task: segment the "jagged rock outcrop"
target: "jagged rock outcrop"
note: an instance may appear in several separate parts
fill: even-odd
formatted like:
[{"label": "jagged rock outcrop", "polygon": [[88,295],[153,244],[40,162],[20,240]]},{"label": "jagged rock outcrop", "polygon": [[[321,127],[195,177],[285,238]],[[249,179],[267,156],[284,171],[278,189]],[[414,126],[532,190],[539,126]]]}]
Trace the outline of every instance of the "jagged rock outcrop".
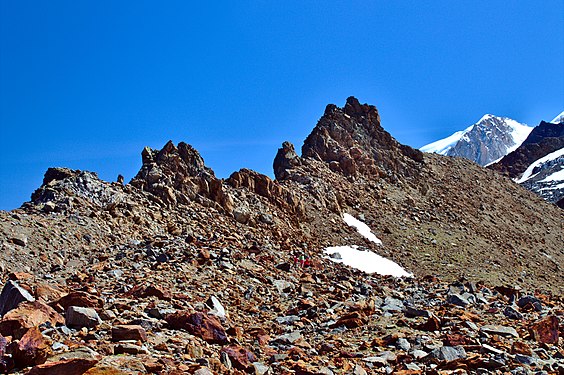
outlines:
[{"label": "jagged rock outcrop", "polygon": [[233,187],[237,189],[241,188],[245,188],[253,193],[257,194],[268,199],[271,203],[284,210],[302,215],[304,214],[305,210],[302,200],[297,195],[281,185],[276,181],[271,180],[268,176],[264,175],[248,169],[244,169],[233,173],[226,182]]},{"label": "jagged rock outcrop", "polygon": [[274,160],[273,165],[274,173],[276,180],[281,180],[287,178],[289,175],[288,169],[289,170],[296,167],[302,164],[300,157],[296,154],[295,149],[293,144],[287,141],[283,142],[281,149],[279,148]]},{"label": "jagged rock outcrop", "polygon": [[331,104],[326,107],[325,112],[302,146],[302,158],[309,158],[326,162],[333,171],[337,171],[347,176],[354,176],[358,174],[365,174],[374,178],[387,176],[392,178],[398,174],[409,176],[414,176],[423,160],[422,152],[400,144],[387,132],[381,127],[379,114],[375,106],[360,103],[355,97],[349,97],[344,107],[340,108],[335,105]]},{"label": "jagged rock outcrop", "polygon": [[74,170],[67,168],[49,168],[45,173],[42,185],[31,195],[31,200],[30,204],[40,207],[47,212],[55,211],[60,212],[72,209],[73,205],[91,205],[103,209],[114,206],[125,199],[123,191],[117,186],[101,180],[96,173],[86,171]]},{"label": "jagged rock outcrop", "polygon": [[142,153],[143,164],[137,175],[131,180],[130,184],[154,195],[156,200],[163,205],[171,207],[180,204],[185,204],[195,200],[203,204],[212,205],[216,204],[228,210],[231,206],[229,198],[224,192],[221,180],[217,179],[211,169],[205,166],[204,161],[198,151],[188,144],[181,142],[176,146],[170,141],[160,150],[153,150],[146,146]]}]

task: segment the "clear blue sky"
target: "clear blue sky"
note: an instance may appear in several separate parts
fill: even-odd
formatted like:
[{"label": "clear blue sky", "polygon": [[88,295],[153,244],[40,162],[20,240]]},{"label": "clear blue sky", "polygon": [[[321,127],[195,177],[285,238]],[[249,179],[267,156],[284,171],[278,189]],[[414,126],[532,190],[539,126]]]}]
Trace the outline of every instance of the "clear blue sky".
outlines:
[{"label": "clear blue sky", "polygon": [[342,106],[350,94],[378,107],[384,128],[403,143],[418,147],[463,129],[487,113],[505,116],[536,126],[541,119],[549,120],[564,109],[564,0],[411,1],[162,1],[44,1],[2,0],[0,6],[0,209],[13,209],[28,199],[50,165],[97,171],[102,179],[114,181],[119,172],[129,180],[140,168],[142,147],[161,148],[169,139],[191,143],[221,178],[244,166],[272,176],[272,162],[278,147],[286,139],[300,147],[329,102]]}]

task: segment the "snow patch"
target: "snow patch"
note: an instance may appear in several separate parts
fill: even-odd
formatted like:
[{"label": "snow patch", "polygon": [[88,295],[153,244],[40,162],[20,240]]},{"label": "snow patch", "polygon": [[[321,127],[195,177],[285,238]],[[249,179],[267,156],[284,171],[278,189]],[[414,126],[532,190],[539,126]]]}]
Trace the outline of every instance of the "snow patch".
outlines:
[{"label": "snow patch", "polygon": [[532,171],[541,164],[548,162],[564,155],[564,147],[547,155],[539,159],[534,162],[528,167],[520,178],[514,181],[520,184],[524,182],[530,178],[534,176]]},{"label": "snow patch", "polygon": [[380,245],[382,244],[382,241],[374,235],[369,227],[363,222],[357,219],[351,215],[346,212],[343,217],[344,221],[350,226],[356,228],[359,233],[368,240]]},{"label": "snow patch", "polygon": [[[336,246],[326,248],[323,252],[329,256],[327,258],[337,263],[341,263],[367,273],[377,273],[381,275],[390,275],[396,277],[413,277],[413,274],[409,273],[398,264],[375,253],[368,251],[359,250],[357,246]],[[338,252],[339,256],[336,255]]]},{"label": "snow patch", "polygon": [[507,148],[507,154],[517,149],[526,139],[532,131],[533,127],[520,123],[514,120],[508,118],[504,118],[506,124],[512,128],[512,132],[511,135],[515,143],[514,146]]},{"label": "snow patch", "polygon": [[544,191],[559,190],[564,189],[564,183],[563,183],[556,185],[542,188],[537,191],[541,192]]},{"label": "snow patch", "polygon": [[474,124],[464,130],[456,132],[450,136],[441,140],[436,141],[420,148],[420,151],[430,153],[434,153],[442,155],[446,155],[448,151],[455,146],[458,141],[474,127]]},{"label": "snow patch", "polygon": [[549,182],[560,181],[564,181],[564,166],[563,169],[552,174],[548,176],[544,179],[538,182]]}]

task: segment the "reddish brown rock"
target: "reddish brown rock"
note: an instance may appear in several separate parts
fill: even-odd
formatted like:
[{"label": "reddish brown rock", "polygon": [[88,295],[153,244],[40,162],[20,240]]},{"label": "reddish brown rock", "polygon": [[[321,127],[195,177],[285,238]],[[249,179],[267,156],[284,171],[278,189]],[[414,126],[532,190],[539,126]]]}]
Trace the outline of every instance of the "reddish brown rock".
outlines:
[{"label": "reddish brown rock", "polygon": [[10,369],[14,367],[13,364],[13,359],[4,355],[6,355],[7,348],[10,343],[10,341],[6,338],[1,335],[0,336],[0,373],[7,373]]},{"label": "reddish brown rock", "polygon": [[185,311],[181,311],[168,315],[165,319],[172,329],[184,329],[191,334],[199,337],[210,343],[226,344],[227,338],[225,330],[218,319],[214,316],[207,315],[200,312],[192,313]]},{"label": "reddish brown rock", "polygon": [[33,275],[30,274],[26,272],[13,272],[8,275],[8,277],[11,281],[12,280],[20,281],[33,278]]},{"label": "reddish brown rock", "polygon": [[161,287],[156,286],[152,286],[136,285],[124,295],[129,296],[134,296],[140,298],[155,297],[161,300],[172,300],[172,293],[168,289]]},{"label": "reddish brown rock", "polygon": [[511,354],[520,354],[530,356],[532,355],[532,351],[529,345],[523,342],[517,341],[516,341],[512,343]]},{"label": "reddish brown rock", "polygon": [[52,302],[58,300],[65,295],[65,292],[54,286],[45,283],[41,283],[36,285],[34,294],[37,299],[47,303]]},{"label": "reddish brown rock", "polygon": [[50,305],[55,308],[59,311],[65,311],[71,306],[93,308],[103,308],[104,302],[100,297],[85,292],[77,291],[76,292],[72,292],[52,303]]},{"label": "reddish brown rock", "polygon": [[13,354],[15,365],[20,368],[37,365],[44,363],[49,355],[52,353],[50,344],[43,336],[37,326],[29,329],[25,335],[20,340],[15,347]]},{"label": "reddish brown rock", "polygon": [[74,358],[72,359],[67,359],[59,361],[46,363],[34,367],[25,375],[81,375],[87,372],[91,368],[95,366],[98,361],[91,359]]},{"label": "reddish brown rock", "polygon": [[470,345],[472,341],[471,339],[464,335],[459,333],[455,333],[451,334],[447,334],[445,338],[443,340],[443,345],[448,346],[463,346]]},{"label": "reddish brown rock", "polygon": [[441,327],[441,323],[439,319],[435,316],[431,315],[426,322],[419,325],[416,328],[423,331],[428,331],[430,332],[435,331],[439,331]]},{"label": "reddish brown rock", "polygon": [[170,300],[172,299],[172,295],[170,291],[170,290],[161,287],[149,286],[148,286],[141,292],[139,296],[144,298],[145,297],[149,297],[153,296],[161,300]]},{"label": "reddish brown rock", "polygon": [[366,323],[365,322],[362,316],[359,312],[353,312],[342,317],[335,323],[331,327],[336,327],[344,325],[348,328],[354,328],[362,326]]},{"label": "reddish brown rock", "polygon": [[139,341],[143,341],[143,342],[147,341],[147,334],[144,328],[139,325],[119,325],[121,326],[116,326],[112,328],[112,341],[134,340]]},{"label": "reddish brown rock", "polygon": [[129,372],[125,372],[115,368],[106,366],[99,366],[101,367],[96,366],[91,368],[84,373],[84,375],[128,375],[131,373]]},{"label": "reddish brown rock", "polygon": [[233,345],[222,348],[221,351],[227,354],[233,366],[237,369],[245,371],[252,367],[252,363],[257,361],[256,356],[252,352],[241,346]]},{"label": "reddish brown rock", "polygon": [[551,344],[557,344],[559,337],[559,319],[555,316],[551,315],[535,323],[530,326],[530,330],[535,340],[540,343]]},{"label": "reddish brown rock", "polygon": [[0,334],[7,336],[12,336],[17,339],[21,338],[26,333],[29,328],[35,327],[48,321],[51,325],[64,324],[64,318],[49,306],[36,300],[35,302],[25,302],[20,304],[16,309],[12,310],[5,315],[0,322]]}]

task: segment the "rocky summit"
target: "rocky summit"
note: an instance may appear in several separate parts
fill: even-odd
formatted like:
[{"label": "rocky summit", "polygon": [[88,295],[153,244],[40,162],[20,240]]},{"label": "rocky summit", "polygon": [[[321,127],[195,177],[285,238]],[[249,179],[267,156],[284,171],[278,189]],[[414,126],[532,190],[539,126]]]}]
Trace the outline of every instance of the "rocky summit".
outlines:
[{"label": "rocky summit", "polygon": [[[0,372],[22,374],[419,374],[564,374],[564,251],[564,212],[495,171],[482,168],[471,161],[424,153],[401,144],[382,128],[377,108],[350,97],[343,108],[330,104],[304,143],[299,156],[293,144],[284,141],[273,162],[275,180],[245,168],[224,179],[217,178],[197,150],[185,143],[167,143],[161,150],[143,149],[141,170],[129,183],[101,181],[95,173],[64,168],[49,168],[42,184],[21,208],[0,214],[0,272],[2,279],[0,302]],[[398,278],[363,272],[347,265],[344,253],[327,256],[323,250],[340,246],[379,255],[397,263],[414,277]]]}]

